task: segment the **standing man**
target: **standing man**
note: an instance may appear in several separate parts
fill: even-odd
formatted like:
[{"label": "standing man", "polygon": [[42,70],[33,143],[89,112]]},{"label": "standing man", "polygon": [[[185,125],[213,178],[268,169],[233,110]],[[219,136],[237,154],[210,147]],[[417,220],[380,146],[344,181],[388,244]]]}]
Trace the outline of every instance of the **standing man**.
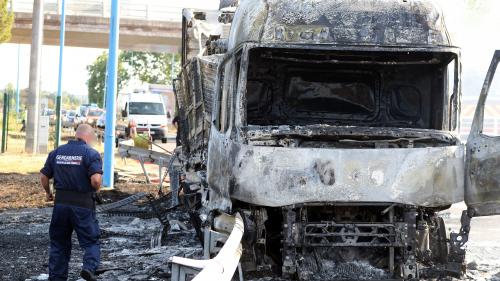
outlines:
[{"label": "standing man", "polygon": [[100,189],[102,177],[102,160],[100,154],[90,146],[96,141],[96,136],[92,127],[87,124],[80,124],[76,131],[75,140],[71,140],[66,144],[59,147],[49,154],[45,164],[41,171],[41,184],[46,193],[47,202],[54,200],[49,184],[50,179],[54,178],[55,200],[50,228],[49,279],[54,281],[67,280],[68,276],[68,265],[71,255],[72,244],[71,240],[73,229],[77,235],[80,247],[84,250],[83,265],[81,272],[81,277],[86,280],[96,280],[95,273],[100,261],[100,249],[99,240],[100,232],[95,212],[95,193]]},{"label": "standing man", "polygon": [[22,126],[20,130],[20,132],[25,132],[26,126],[27,110],[26,106],[22,113],[22,123],[21,121]]},{"label": "standing man", "polygon": [[176,146],[180,146],[182,145],[181,142],[180,134],[181,134],[180,130],[181,130],[180,126],[179,117],[177,114],[172,121],[172,123],[176,129]]}]

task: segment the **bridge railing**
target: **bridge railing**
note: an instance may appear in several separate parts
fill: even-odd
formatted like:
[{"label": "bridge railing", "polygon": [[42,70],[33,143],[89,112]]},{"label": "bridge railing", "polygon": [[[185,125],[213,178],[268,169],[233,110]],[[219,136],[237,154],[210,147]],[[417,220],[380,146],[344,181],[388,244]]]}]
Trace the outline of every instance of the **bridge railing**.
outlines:
[{"label": "bridge railing", "polygon": [[[130,19],[180,22],[182,18],[181,13],[183,8],[190,8],[211,9],[218,8],[218,0],[140,0],[120,0],[120,12],[121,18]],[[66,14],[71,15],[86,16],[109,17],[110,13],[110,0],[66,0]],[[14,0],[12,3],[12,8],[14,12],[24,12],[31,13],[34,0]],[[62,0],[44,0],[44,14],[60,14]]]}]

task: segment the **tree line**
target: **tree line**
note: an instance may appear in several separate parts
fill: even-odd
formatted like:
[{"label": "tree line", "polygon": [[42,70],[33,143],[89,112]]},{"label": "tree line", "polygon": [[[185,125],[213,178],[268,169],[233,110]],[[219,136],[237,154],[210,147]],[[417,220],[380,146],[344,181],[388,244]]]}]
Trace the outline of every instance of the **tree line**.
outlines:
[{"label": "tree line", "polygon": [[[119,56],[118,63],[118,73],[117,77],[118,83],[118,93],[122,89],[132,80],[136,80],[145,83],[171,85],[173,75],[179,71],[180,67],[180,54],[174,54],[147,52],[130,51],[122,51]],[[89,77],[87,81],[89,103],[96,103],[102,107],[104,103],[106,80],[106,73],[108,57],[107,52],[104,52],[91,64],[87,66]]]},{"label": "tree line", "polygon": [[14,19],[14,15],[10,10],[9,12],[8,6],[9,0],[0,0],[0,43],[7,42],[11,39],[11,30]]}]

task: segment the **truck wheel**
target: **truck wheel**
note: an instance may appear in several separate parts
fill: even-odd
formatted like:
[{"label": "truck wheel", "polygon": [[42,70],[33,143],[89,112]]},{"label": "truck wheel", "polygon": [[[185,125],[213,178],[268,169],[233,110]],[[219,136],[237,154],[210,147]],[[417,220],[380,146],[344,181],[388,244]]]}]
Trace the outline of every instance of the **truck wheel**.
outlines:
[{"label": "truck wheel", "polygon": [[167,144],[167,138],[163,138],[162,137],[161,142],[165,144],[166,142]]}]

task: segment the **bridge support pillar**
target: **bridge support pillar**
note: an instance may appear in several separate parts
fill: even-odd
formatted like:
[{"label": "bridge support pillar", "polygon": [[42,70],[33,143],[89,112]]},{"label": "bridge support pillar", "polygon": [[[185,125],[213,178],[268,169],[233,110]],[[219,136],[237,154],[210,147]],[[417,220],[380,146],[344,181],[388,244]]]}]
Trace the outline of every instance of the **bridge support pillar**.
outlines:
[{"label": "bridge support pillar", "polygon": [[41,65],[41,55],[43,40],[43,27],[44,23],[43,6],[43,0],[34,0],[32,24],[32,36],[30,60],[29,83],[29,96],[27,100],[27,110],[28,110],[26,126],[26,130],[25,151],[28,153],[37,153],[38,137],[39,104],[40,81]]}]

